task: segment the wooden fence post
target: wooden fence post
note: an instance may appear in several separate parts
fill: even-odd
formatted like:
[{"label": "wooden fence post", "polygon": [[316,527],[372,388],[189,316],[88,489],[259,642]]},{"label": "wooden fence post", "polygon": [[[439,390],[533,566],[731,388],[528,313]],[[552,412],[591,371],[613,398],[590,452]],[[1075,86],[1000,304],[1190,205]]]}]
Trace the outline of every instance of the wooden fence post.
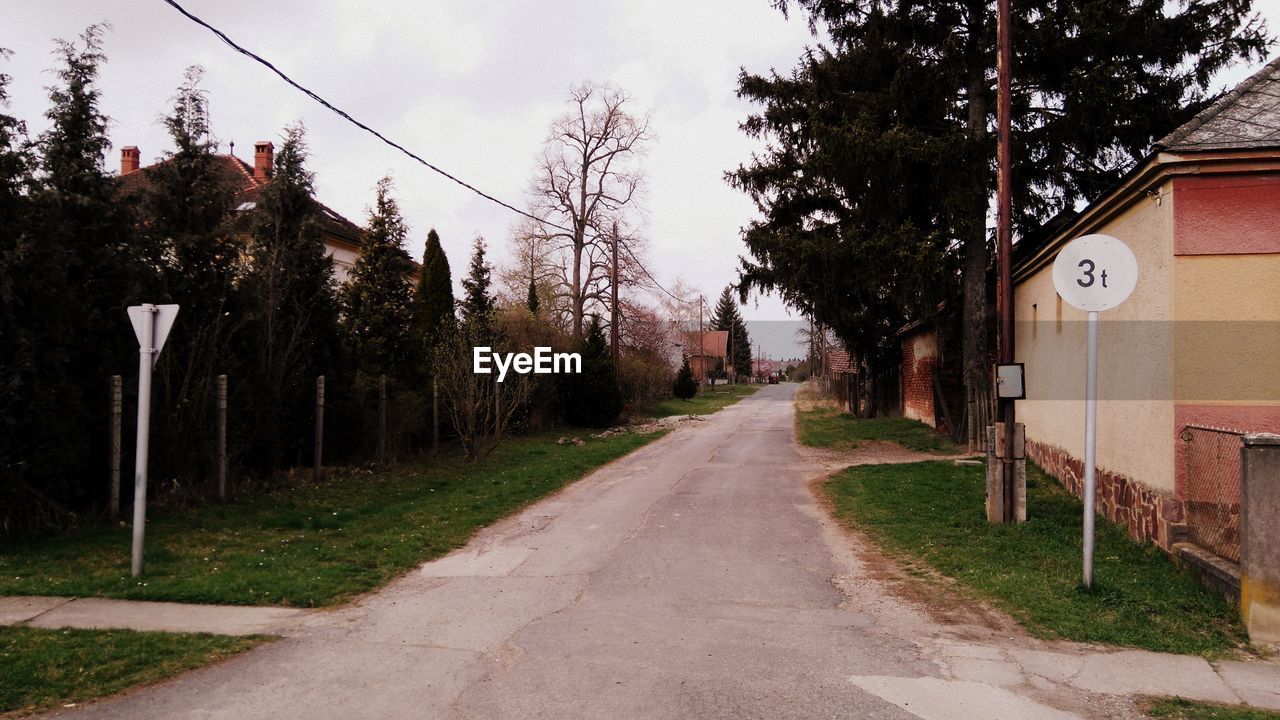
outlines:
[{"label": "wooden fence post", "polygon": [[385,464],[387,456],[386,447],[386,438],[387,428],[386,424],[387,388],[387,376],[384,374],[379,377],[379,414],[378,437],[377,460],[380,465]]},{"label": "wooden fence post", "polygon": [[314,456],[313,478],[318,481],[322,478],[323,470],[322,456],[323,446],[324,418],[325,392],[325,376],[321,375],[316,378],[315,401],[315,423]]},{"label": "wooden fence post", "polygon": [[217,410],[218,414],[217,427],[217,471],[218,493],[219,500],[225,501],[227,497],[228,464],[227,449],[227,415],[228,405],[227,398],[228,382],[226,374],[219,374],[217,378]]},{"label": "wooden fence post", "polygon": [[111,467],[110,486],[109,519],[113,522],[118,520],[120,505],[120,476],[122,453],[122,375],[112,375],[111,380]]}]

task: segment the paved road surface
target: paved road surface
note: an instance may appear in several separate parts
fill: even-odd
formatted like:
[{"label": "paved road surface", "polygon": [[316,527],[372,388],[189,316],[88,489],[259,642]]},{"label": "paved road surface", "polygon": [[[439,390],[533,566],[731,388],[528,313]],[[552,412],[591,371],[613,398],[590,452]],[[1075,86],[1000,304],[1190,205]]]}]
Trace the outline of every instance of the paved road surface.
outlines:
[{"label": "paved road surface", "polygon": [[[793,440],[793,385],[770,386],[746,400],[649,446],[481,534],[464,550],[439,560],[348,608],[309,615],[282,640],[243,657],[113,700],[64,712],[68,717],[148,718],[963,718],[1110,716],[1129,713],[1127,703],[1114,704],[1068,684],[1086,670],[1083,659],[1070,676],[1072,655],[1054,656],[1018,639],[1019,650],[1001,650],[1000,628],[941,624],[888,591],[864,566],[855,542],[826,520],[806,482],[824,468],[801,455]],[[1039,661],[1042,675],[1026,670]]]}]

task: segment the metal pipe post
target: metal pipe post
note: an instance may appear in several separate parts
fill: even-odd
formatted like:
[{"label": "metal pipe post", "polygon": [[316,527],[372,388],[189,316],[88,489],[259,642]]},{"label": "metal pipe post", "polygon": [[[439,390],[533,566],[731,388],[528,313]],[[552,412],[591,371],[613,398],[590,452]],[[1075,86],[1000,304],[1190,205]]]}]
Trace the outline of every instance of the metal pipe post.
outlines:
[{"label": "metal pipe post", "polygon": [[1089,311],[1087,320],[1088,332],[1088,349],[1086,374],[1085,429],[1085,484],[1083,494],[1084,507],[1083,526],[1083,582],[1086,587],[1092,587],[1095,531],[1096,461],[1096,415],[1097,391],[1098,311]]},{"label": "metal pipe post", "polygon": [[142,572],[146,509],[146,493],[149,433],[150,398],[156,309],[155,305],[149,303],[141,305],[145,318],[142,324],[139,353],[139,373],[135,467],[135,494],[133,512],[131,563],[131,576],[138,577]]}]

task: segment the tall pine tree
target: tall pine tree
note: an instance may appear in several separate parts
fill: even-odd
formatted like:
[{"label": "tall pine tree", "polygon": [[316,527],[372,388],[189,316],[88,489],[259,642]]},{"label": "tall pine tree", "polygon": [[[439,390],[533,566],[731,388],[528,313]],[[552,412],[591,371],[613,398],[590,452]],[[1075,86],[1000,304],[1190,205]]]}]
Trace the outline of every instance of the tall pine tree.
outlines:
[{"label": "tall pine tree", "polygon": [[740,377],[749,376],[751,371],[751,351],[750,338],[745,323],[738,309],[738,303],[734,296],[732,286],[726,286],[721,295],[713,312],[710,322],[712,329],[729,332],[727,351],[730,363],[735,374]]},{"label": "tall pine tree", "polygon": [[350,281],[343,293],[344,326],[347,341],[357,368],[370,376],[385,374],[401,377],[411,376],[410,351],[410,330],[413,298],[409,280],[412,263],[404,247],[407,229],[396,201],[391,195],[392,181],[385,176],[378,184],[359,258],[353,268]]},{"label": "tall pine tree", "polygon": [[461,282],[465,294],[459,304],[462,317],[466,322],[474,327],[476,331],[485,337],[491,335],[496,303],[490,292],[491,284],[491,269],[486,259],[486,247],[483,237],[477,237],[474,242],[468,274]]},{"label": "tall pine tree", "polygon": [[[833,329],[848,346],[866,354],[892,351],[892,333],[904,319],[929,311],[950,267],[961,270],[965,380],[970,389],[985,394],[990,256],[987,216],[994,185],[994,149],[995,0],[797,0],[815,30],[821,27],[831,43],[808,53],[790,76],[741,76],[739,94],[766,107],[743,124],[746,133],[771,141],[770,151],[730,174],[730,181],[755,199],[764,217],[747,228],[746,241],[754,259],[744,263],[742,293],[754,286],[778,290],[789,303]],[[1202,108],[1214,73],[1240,57],[1261,57],[1269,43],[1249,0],[1189,0],[1180,3],[1034,0],[1014,4],[1013,120],[1014,220],[1023,233],[1060,211],[1099,196],[1146,152],[1151,142]],[[792,2],[774,0],[784,12]]]},{"label": "tall pine tree", "polygon": [[[64,248],[44,240],[32,231],[35,158],[22,121],[6,113],[10,75],[0,73],[0,339],[0,465],[0,536],[37,528],[49,509],[33,491],[65,498],[69,486],[82,470],[84,430],[74,421],[82,415],[80,392],[70,373],[71,352],[76,341],[71,321],[77,310],[66,281]],[[0,48],[0,60],[10,53]]]},{"label": "tall pine tree", "polygon": [[125,308],[155,297],[160,252],[132,233],[131,202],[119,196],[113,180],[105,171],[105,154],[109,144],[105,133],[109,120],[99,109],[100,93],[96,83],[105,57],[102,51],[103,26],[87,27],[78,43],[56,40],[55,84],[48,88],[50,106],[45,115],[51,124],[38,140],[40,161],[33,201],[32,233],[45,247],[39,251],[64,266],[50,282],[57,284],[65,271],[65,295],[60,299],[70,310],[63,316],[54,305],[39,308],[40,317],[55,325],[66,322],[62,330],[68,343],[66,379],[75,385],[79,401],[60,408],[66,423],[74,426],[81,438],[63,448],[63,458],[77,468],[62,476],[48,476],[46,494],[78,507],[99,498],[103,484],[87,470],[96,466],[90,459],[107,457],[108,377],[115,372],[128,376],[137,363],[137,346]]},{"label": "tall pine tree", "polygon": [[244,283],[251,325],[247,354],[255,359],[251,417],[256,418],[254,440],[257,445],[256,459],[261,467],[276,468],[285,463],[305,463],[312,433],[310,424],[314,379],[322,373],[341,382],[342,367],[337,323],[338,313],[331,258],[325,255],[319,208],[313,196],[313,174],[305,168],[306,148],[303,126],[296,124],[286,129],[284,140],[275,157],[273,179],[264,188],[251,220],[250,254],[251,266]]},{"label": "tall pine tree", "polygon": [[428,232],[421,266],[414,294],[412,310],[412,343],[418,351],[426,353],[436,341],[442,329],[452,324],[455,317],[455,306],[452,290],[451,274],[448,259],[442,248],[439,236],[434,228]]},{"label": "tall pine tree", "polygon": [[217,375],[225,373],[239,381],[242,368],[234,352],[233,335],[242,322],[242,307],[236,302],[235,269],[243,244],[231,229],[236,190],[224,173],[209,126],[208,97],[199,85],[203,70],[194,65],[186,70],[170,111],[163,119],[174,147],[160,162],[142,171],[145,175],[136,237],[148,238],[150,245],[161,249],[163,289],[155,300],[180,304],[182,318],[175,324],[157,369],[155,447],[156,478],[178,478],[190,488],[201,474],[211,478],[213,447]]}]

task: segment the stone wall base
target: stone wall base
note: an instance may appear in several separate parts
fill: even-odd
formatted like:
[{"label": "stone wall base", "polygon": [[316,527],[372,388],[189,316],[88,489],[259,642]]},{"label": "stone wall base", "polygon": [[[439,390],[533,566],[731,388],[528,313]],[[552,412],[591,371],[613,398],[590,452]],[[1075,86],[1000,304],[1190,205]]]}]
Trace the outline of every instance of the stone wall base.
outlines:
[{"label": "stone wall base", "polygon": [[[1185,508],[1183,501],[1157,492],[1131,478],[1099,468],[1097,472],[1096,513],[1126,527],[1131,537],[1140,542],[1151,542],[1173,554],[1175,545],[1186,540]],[[1055,446],[1028,439],[1025,444],[1026,456],[1078,497],[1083,495],[1084,469],[1082,460]]]}]

